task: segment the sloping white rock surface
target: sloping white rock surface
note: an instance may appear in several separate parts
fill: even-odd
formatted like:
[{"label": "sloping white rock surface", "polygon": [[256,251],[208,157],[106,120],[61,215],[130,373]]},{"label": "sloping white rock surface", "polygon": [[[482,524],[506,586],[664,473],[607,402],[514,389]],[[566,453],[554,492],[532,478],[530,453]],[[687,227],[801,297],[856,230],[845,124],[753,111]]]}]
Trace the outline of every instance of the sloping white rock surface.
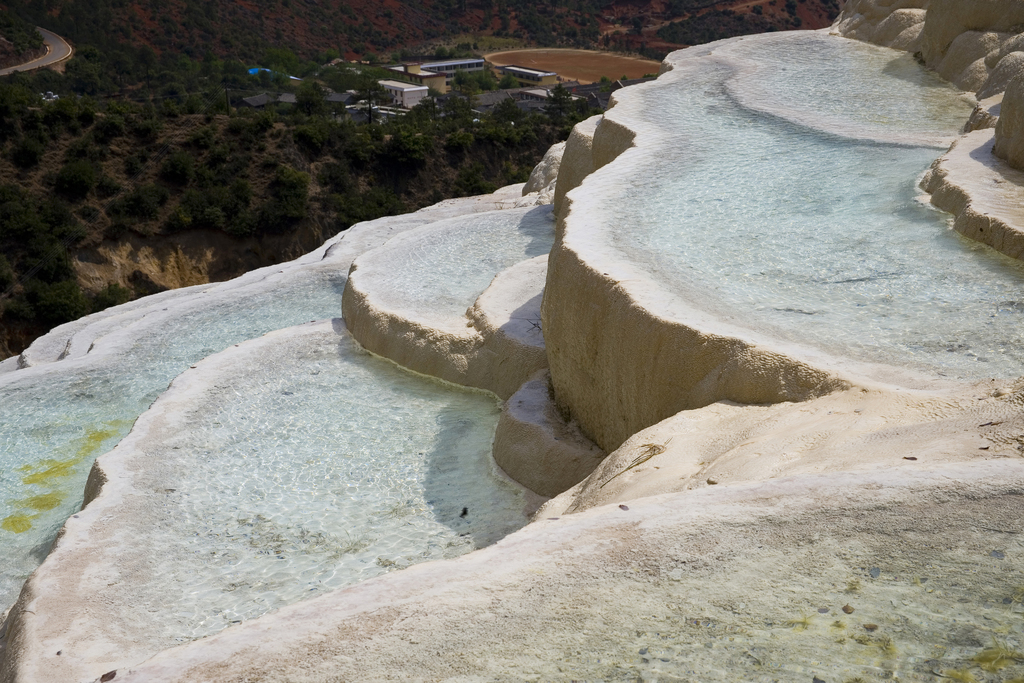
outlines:
[{"label": "sloping white rock surface", "polygon": [[566,514],[620,501],[732,483],[762,481],[791,475],[872,470],[882,471],[914,463],[923,470],[946,464],[1020,458],[1019,436],[1024,428],[1024,415],[1016,389],[1024,388],[1024,380],[1013,385],[992,381],[940,393],[856,388],[796,404],[786,403],[748,407],[724,401],[697,410],[683,411],[630,437],[622,446],[608,456],[586,480],[545,504],[542,516]]},{"label": "sloping white rock surface", "polygon": [[354,337],[365,347],[410,369],[456,383],[489,390],[506,399],[531,375],[547,365],[542,342],[538,335],[521,344],[514,335],[494,335],[503,324],[507,329],[512,319],[495,327],[473,312],[473,304],[490,284],[492,301],[506,300],[512,310],[539,298],[544,276],[544,267],[516,271],[489,284],[499,273],[524,260],[548,254],[554,238],[554,227],[550,205],[486,213],[438,222],[408,232],[357,258],[352,266],[343,300],[344,318]]},{"label": "sloping white rock surface", "polygon": [[[940,673],[973,666],[970,659],[991,646],[994,631],[1009,643],[1020,639],[1021,523],[1019,512],[1024,471],[1019,459],[918,471],[913,465],[884,472],[794,477],[756,484],[710,487],[686,495],[660,496],[535,523],[489,548],[451,562],[421,565],[301,604],[160,655],[116,676],[126,681],[200,681],[471,680],[643,679],[837,681],[880,676],[925,681]],[[1023,667],[1014,660],[1002,674],[1020,676]]]},{"label": "sloping white rock surface", "polygon": [[459,389],[405,372],[357,347],[339,319],[278,331],[207,358],[180,376],[137,422],[128,436],[93,465],[84,509],[67,521],[47,560],[29,579],[14,610],[0,680],[62,681],[84,680],[293,602],[418,562],[455,557],[488,544],[525,524],[536,501],[496,471],[489,452],[498,411],[493,396]]},{"label": "sloping white rock surface", "polygon": [[0,485],[0,603],[12,605],[29,573],[42,561],[63,521],[80,509],[84,484],[94,458],[114,446],[175,376],[208,355],[274,329],[339,315],[346,273],[354,257],[407,230],[439,220],[536,202],[535,197],[522,197],[522,184],[503,188],[491,195],[445,201],[414,213],[358,224],[298,260],[248,273],[234,280],[167,292],[119,306],[60,327],[36,341],[21,357],[4,361],[0,385]]},{"label": "sloping white rock surface", "polygon": [[1024,173],[1012,167],[993,153],[993,129],[984,129],[964,134],[948,152],[937,160],[922,182],[922,187],[931,194],[931,203],[955,217],[954,228],[963,235],[1016,259],[1024,258],[1024,223],[1021,219],[1021,208],[1024,204]]}]

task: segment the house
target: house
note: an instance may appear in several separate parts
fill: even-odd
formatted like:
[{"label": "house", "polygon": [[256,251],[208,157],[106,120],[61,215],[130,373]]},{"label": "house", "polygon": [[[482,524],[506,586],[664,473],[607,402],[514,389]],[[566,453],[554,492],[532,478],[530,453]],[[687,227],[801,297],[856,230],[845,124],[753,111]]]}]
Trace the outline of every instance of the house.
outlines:
[{"label": "house", "polygon": [[234,106],[241,108],[248,108],[258,110],[264,109],[267,105],[276,104],[288,104],[293,105],[297,103],[297,99],[295,93],[289,93],[269,94],[265,92],[254,96],[243,98]]},{"label": "house", "polygon": [[529,100],[538,101],[546,101],[550,95],[549,89],[543,88],[522,88],[517,90],[517,99],[525,101]]},{"label": "house", "polygon": [[422,64],[417,64],[412,63],[385,67],[394,73],[397,80],[405,81],[431,88],[443,94],[448,92],[448,80],[445,74],[435,72],[428,70],[424,70]]},{"label": "house", "polygon": [[417,105],[420,101],[428,95],[428,87],[423,85],[416,85],[393,80],[380,80],[378,82],[388,93],[396,104],[406,109],[410,109]]},{"label": "house", "polygon": [[261,93],[257,95],[244,98],[235,105],[239,108],[263,109],[266,105],[277,101],[276,96],[273,96],[266,93]]},{"label": "house", "polygon": [[499,73],[512,75],[522,86],[555,86],[558,82],[558,74],[554,72],[544,71],[514,65],[498,66]]},{"label": "house", "polygon": [[497,91],[483,92],[475,95],[473,99],[473,109],[479,113],[485,113],[489,112],[503,100],[509,99],[514,100],[518,100],[511,90],[499,90]]},{"label": "house", "polygon": [[347,91],[342,93],[331,92],[326,95],[326,102],[330,105],[339,105],[347,107],[347,106],[352,105],[359,101],[359,97],[357,91]]}]

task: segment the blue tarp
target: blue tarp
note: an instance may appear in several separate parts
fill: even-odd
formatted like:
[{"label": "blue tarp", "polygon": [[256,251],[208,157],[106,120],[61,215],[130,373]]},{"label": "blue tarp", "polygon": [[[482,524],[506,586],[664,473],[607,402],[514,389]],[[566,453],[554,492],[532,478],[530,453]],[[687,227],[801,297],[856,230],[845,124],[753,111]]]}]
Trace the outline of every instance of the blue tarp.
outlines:
[{"label": "blue tarp", "polygon": [[248,75],[256,75],[260,72],[265,72],[272,75],[281,75],[286,77],[290,79],[290,80],[301,81],[302,79],[277,72],[271,70],[266,68],[259,67],[255,67],[248,70]]}]

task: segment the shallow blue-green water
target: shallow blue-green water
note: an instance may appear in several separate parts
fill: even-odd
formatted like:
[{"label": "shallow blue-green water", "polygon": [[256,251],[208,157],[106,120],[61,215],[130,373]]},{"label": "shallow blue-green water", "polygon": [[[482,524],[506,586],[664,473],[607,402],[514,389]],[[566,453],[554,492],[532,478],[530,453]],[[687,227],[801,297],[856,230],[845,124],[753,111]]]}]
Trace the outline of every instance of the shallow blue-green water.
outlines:
[{"label": "shallow blue-green water", "polygon": [[612,229],[612,242],[635,264],[655,277],[671,295],[743,326],[855,360],[899,366],[945,377],[1015,377],[1024,371],[1024,347],[1018,340],[1024,316],[1024,265],[956,234],[947,216],[922,202],[916,182],[945,148],[936,140],[957,134],[971,107],[960,93],[917,65],[910,56],[816,33],[740,41],[715,52],[724,58],[692,68],[673,87],[645,87],[623,109],[657,140],[659,153],[625,160],[621,172],[637,181],[607,193],[592,211],[609,225],[629,224],[630,230]]},{"label": "shallow blue-green water", "polygon": [[0,603],[12,603],[26,577],[45,557],[52,539],[66,518],[81,507],[85,479],[94,459],[114,446],[130,429],[135,420],[182,370],[212,353],[273,330],[317,319],[340,315],[340,286],[333,274],[320,272],[294,277],[279,287],[209,304],[197,293],[191,306],[153,311],[153,322],[143,320],[120,352],[91,361],[65,362],[0,376],[0,527]]}]

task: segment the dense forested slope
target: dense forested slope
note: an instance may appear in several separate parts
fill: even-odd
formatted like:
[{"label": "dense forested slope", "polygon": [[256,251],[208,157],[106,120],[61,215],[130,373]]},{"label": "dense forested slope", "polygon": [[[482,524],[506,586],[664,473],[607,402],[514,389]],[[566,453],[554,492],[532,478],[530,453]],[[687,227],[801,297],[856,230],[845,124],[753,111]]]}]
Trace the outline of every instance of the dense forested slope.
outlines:
[{"label": "dense forested slope", "polygon": [[[0,78],[0,359],[15,353],[52,326],[118,302],[165,288],[234,276],[248,269],[294,257],[354,222],[414,209],[453,195],[478,193],[524,179],[549,145],[566,136],[572,123],[591,112],[561,104],[548,114],[524,114],[511,104],[483,117],[472,114],[467,99],[427,105],[399,121],[356,126],[325,104],[322,87],[366,91],[380,72],[369,66],[321,66],[338,56],[385,62],[420,55],[466,55],[484,46],[526,44],[627,49],[658,57],[676,47],[741,33],[827,25],[838,9],[837,0],[538,0],[271,0],[258,4],[243,0],[3,0],[0,4],[0,54],[25,55],[40,46],[32,25],[44,25],[71,40],[77,51],[62,73],[46,70]],[[297,105],[273,105],[261,112],[230,109],[228,104],[260,91],[295,93]],[[457,83],[466,94],[498,85],[487,76]],[[38,93],[59,93],[60,101],[43,102]],[[306,78],[299,90],[284,74]],[[277,72],[248,75],[254,65]]]},{"label": "dense forested slope", "polygon": [[[227,115],[223,90],[159,96],[152,101],[107,100],[101,108],[90,96],[41,103],[29,75],[0,83],[0,292],[7,292],[0,318],[0,356],[12,355],[49,327],[127,299],[166,288],[231,277],[253,268],[300,255],[354,222],[412,210],[450,196],[478,194],[524,179],[548,146],[567,135],[569,126],[590,112],[576,108],[531,114],[520,111],[511,100],[485,117],[475,114],[466,98],[423,106],[392,122],[358,125],[332,111],[318,85],[300,87],[296,105],[280,105],[260,112],[234,109]],[[208,79],[219,79],[223,63],[208,61]],[[43,71],[36,78],[53,79]]]},{"label": "dense forested slope", "polygon": [[0,68],[24,62],[44,52],[44,45],[41,37],[31,24],[25,21],[13,13],[0,10]]},{"label": "dense forested slope", "polygon": [[[6,0],[0,4],[21,18],[44,25],[76,42],[125,53],[119,60],[160,58],[166,53],[200,59],[207,53],[248,61],[259,60],[269,47],[287,47],[304,59],[332,54],[361,59],[390,58],[393,53],[415,53],[443,41],[473,43],[471,36],[497,36],[546,46],[605,47],[637,50],[658,58],[672,48],[700,42],[723,31],[785,30],[796,27],[820,28],[832,22],[839,10],[839,0],[584,0],[273,0],[257,3],[241,0],[157,0],[148,2],[121,0]],[[740,18],[736,21],[721,18],[723,9]]]}]

